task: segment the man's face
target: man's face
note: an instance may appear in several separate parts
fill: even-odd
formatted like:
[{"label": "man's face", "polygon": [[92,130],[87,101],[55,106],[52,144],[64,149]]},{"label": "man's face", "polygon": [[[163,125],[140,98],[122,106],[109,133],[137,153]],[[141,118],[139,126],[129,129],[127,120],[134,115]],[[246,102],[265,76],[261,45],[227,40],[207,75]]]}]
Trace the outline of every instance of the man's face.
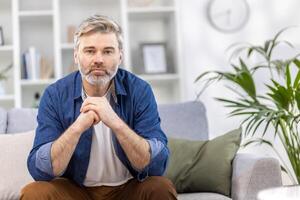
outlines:
[{"label": "man's face", "polygon": [[117,37],[114,33],[105,33],[94,32],[83,35],[80,39],[80,43],[77,49],[75,49],[74,54],[75,63],[78,64],[79,69],[84,80],[93,85],[104,85],[108,83],[115,75],[117,71],[118,67],[122,60],[122,53],[119,48]]}]

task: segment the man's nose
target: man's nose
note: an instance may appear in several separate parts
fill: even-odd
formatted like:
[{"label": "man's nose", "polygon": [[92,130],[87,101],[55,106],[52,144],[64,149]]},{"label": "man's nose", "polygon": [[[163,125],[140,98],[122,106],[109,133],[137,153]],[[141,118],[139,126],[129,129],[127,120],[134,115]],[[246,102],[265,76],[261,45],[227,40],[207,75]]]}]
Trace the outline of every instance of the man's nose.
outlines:
[{"label": "man's nose", "polygon": [[101,52],[97,52],[99,53],[96,53],[94,62],[97,63],[103,63],[103,56]]}]

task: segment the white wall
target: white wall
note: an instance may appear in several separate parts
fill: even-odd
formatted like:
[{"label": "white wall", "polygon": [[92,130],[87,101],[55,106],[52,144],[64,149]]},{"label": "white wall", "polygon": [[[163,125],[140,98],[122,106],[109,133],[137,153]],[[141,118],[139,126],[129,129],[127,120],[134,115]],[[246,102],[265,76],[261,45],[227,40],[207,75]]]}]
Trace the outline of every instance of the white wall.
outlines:
[{"label": "white wall", "polygon": [[[260,44],[265,40],[271,38],[279,30],[288,26],[300,24],[300,11],[299,13],[300,4],[300,0],[248,0],[250,7],[250,19],[245,27],[241,30],[235,33],[228,34],[219,32],[210,26],[206,16],[206,7],[209,0],[180,0],[181,19],[181,23],[183,42],[182,47],[184,72],[185,74],[185,92],[186,100],[194,100],[199,89],[199,85],[194,83],[195,78],[201,73],[207,70],[230,70],[228,63],[229,53],[225,51],[232,43],[246,41],[255,44]],[[230,96],[229,91],[221,85],[214,84],[201,96],[200,100],[205,103],[207,110],[209,124],[210,138],[213,138],[237,127],[240,120],[237,118],[229,118],[225,115],[230,111],[226,110],[221,103],[214,100],[213,97],[226,97]],[[300,37],[296,34],[300,32],[300,28],[295,28],[288,31],[283,35],[283,39],[287,39],[295,43],[300,44]],[[255,151],[261,154],[272,154],[268,151],[257,148],[249,151]],[[262,75],[261,80],[265,77]]]},{"label": "white wall", "polygon": [[[255,44],[259,44],[263,41],[272,37],[278,30],[291,25],[300,25],[300,11],[299,13],[300,4],[300,0],[248,0],[251,10],[250,19],[245,27],[241,30],[235,33],[222,33],[214,29],[210,26],[206,17],[206,7],[209,0],[180,0],[181,16],[181,23],[183,42],[182,48],[183,58],[183,62],[185,77],[185,92],[186,100],[194,100],[199,89],[199,85],[194,83],[195,78],[201,73],[207,70],[217,69],[220,70],[230,70],[227,60],[230,54],[226,50],[232,43],[246,41]],[[220,86],[212,86],[201,96],[200,100],[204,102],[207,108],[211,137],[214,137],[236,127],[237,124],[235,119],[228,119],[226,115],[226,111],[220,102],[215,101],[212,97],[226,97],[229,91]],[[283,36],[283,38],[300,43],[300,38],[295,34],[300,33],[300,28],[297,28],[288,30]]]}]

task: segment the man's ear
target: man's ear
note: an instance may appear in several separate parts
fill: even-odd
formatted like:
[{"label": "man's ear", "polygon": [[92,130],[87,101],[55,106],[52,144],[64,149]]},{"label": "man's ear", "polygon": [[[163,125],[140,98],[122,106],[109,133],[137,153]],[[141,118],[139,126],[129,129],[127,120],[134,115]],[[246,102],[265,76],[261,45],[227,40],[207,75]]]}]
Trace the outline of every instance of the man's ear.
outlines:
[{"label": "man's ear", "polygon": [[74,63],[77,64],[78,64],[78,50],[76,49],[74,49],[73,57],[74,59]]},{"label": "man's ear", "polygon": [[120,61],[119,59],[120,62],[119,63],[121,64],[123,60],[123,50],[121,50],[120,53]]}]

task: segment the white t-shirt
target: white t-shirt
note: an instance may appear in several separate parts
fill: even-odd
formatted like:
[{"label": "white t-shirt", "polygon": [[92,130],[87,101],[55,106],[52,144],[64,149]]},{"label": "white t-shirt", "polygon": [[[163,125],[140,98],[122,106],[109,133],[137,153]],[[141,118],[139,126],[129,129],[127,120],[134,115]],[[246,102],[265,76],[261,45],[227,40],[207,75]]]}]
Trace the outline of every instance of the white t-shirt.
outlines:
[{"label": "white t-shirt", "polygon": [[[115,152],[114,146],[112,140],[112,130],[108,127],[101,121],[99,123],[93,126],[93,130],[92,143],[89,163],[88,168],[85,179],[83,184],[88,187],[99,186],[105,185],[106,186],[117,186],[126,183],[129,179],[133,178],[129,171],[123,164],[119,159]],[[111,94],[109,91],[105,96],[109,99]]]}]

